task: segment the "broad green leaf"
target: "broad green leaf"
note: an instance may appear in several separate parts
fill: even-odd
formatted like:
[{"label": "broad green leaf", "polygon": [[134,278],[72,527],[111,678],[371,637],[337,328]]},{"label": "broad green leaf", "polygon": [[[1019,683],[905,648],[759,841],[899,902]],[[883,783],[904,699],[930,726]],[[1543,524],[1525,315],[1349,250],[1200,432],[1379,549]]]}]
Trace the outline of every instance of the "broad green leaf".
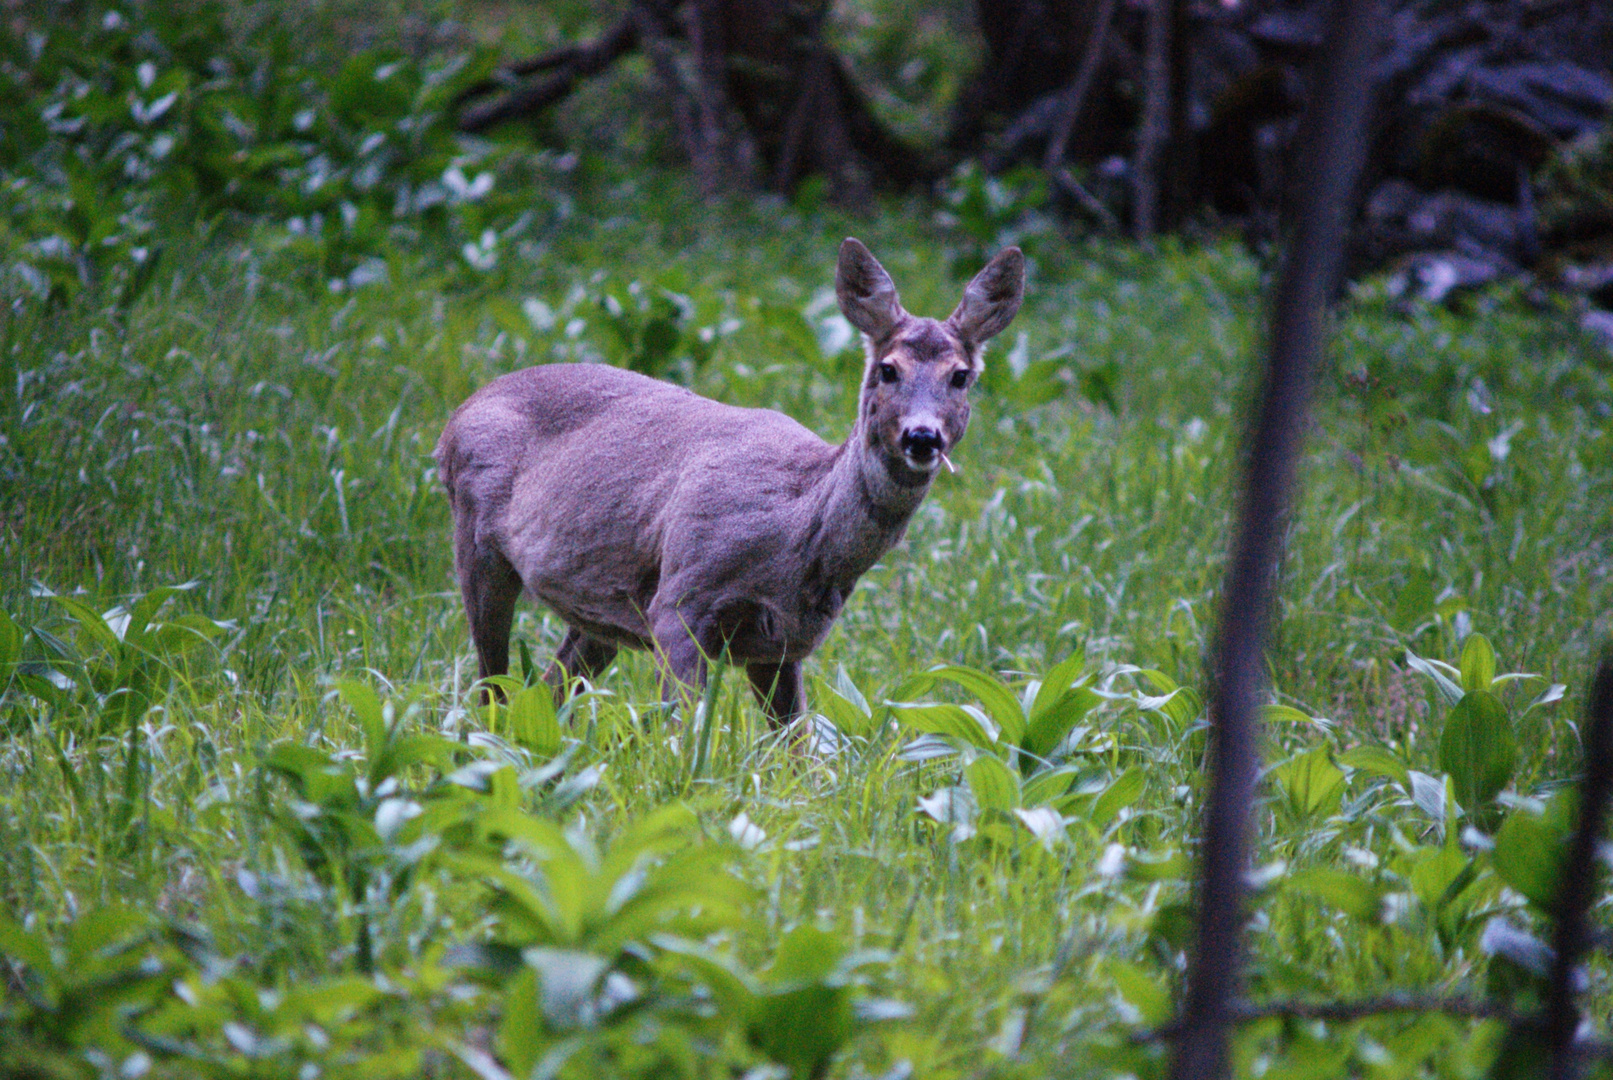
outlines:
[{"label": "broad green leaf", "polygon": [[1271,772],[1285,792],[1289,806],[1294,815],[1301,819],[1333,813],[1340,805],[1346,780],[1345,774],[1331,762],[1328,747],[1318,746],[1275,767]]},{"label": "broad green leaf", "polygon": [[1315,725],[1315,719],[1297,708],[1280,704],[1269,704],[1258,707],[1258,717],[1263,724],[1275,724],[1284,723],[1306,725]]},{"label": "broad green leaf", "polygon": [[1373,746],[1357,746],[1339,756],[1339,763],[1349,768],[1392,779],[1409,793],[1412,787],[1408,766],[1396,755],[1383,747]]},{"label": "broad green leaf", "polygon": [[966,768],[965,776],[979,809],[1007,812],[1020,805],[1020,791],[1018,778],[1002,761],[994,756],[982,754]]},{"label": "broad green leaf", "polygon": [[75,620],[81,631],[96,643],[109,652],[116,653],[120,644],[120,637],[98,612],[75,598],[52,594],[47,598],[63,609]]},{"label": "broad green leaf", "polygon": [[787,1067],[792,1077],[811,1078],[822,1076],[830,1059],[851,1037],[855,1018],[849,985],[809,983],[790,990],[764,993],[759,997],[754,1021],[749,1031],[750,1041],[769,1058]]},{"label": "broad green leaf", "polygon": [[1460,659],[1461,684],[1464,691],[1490,691],[1496,675],[1496,659],[1492,646],[1484,635],[1475,632],[1469,634],[1464,643]]},{"label": "broad green leaf", "polygon": [[1021,803],[1028,807],[1051,804],[1065,795],[1079,770],[1072,766],[1063,766],[1055,768],[1044,769],[1023,780],[1021,786]]},{"label": "broad green leaf", "polygon": [[794,1077],[819,1077],[830,1058],[851,1036],[854,1019],[850,986],[838,969],[846,948],[835,936],[803,923],[784,935],[772,966],[762,974],[765,981],[756,1001],[755,1018],[749,1032],[752,1043],[770,1058],[790,1068]]},{"label": "broad green leaf", "polygon": [[1105,828],[1119,813],[1121,809],[1134,803],[1142,794],[1146,786],[1146,775],[1140,767],[1134,766],[1123,772],[1111,782],[1094,803],[1089,815],[1092,824],[1100,829]]},{"label": "broad green leaf", "polygon": [[52,977],[55,966],[48,943],[42,936],[30,933],[7,915],[4,911],[0,911],[0,954],[29,966],[39,978],[48,979]]},{"label": "broad green leaf", "polygon": [[1045,693],[1039,692],[1032,716],[1020,745],[1030,754],[1043,760],[1053,752],[1069,733],[1102,698],[1088,687],[1081,686],[1066,690],[1044,706]]},{"label": "broad green leaf", "polygon": [[294,988],[288,993],[283,1006],[286,1012],[303,1020],[328,1025],[341,1019],[343,1015],[372,1003],[383,994],[372,981],[354,976],[318,980],[310,984],[294,984]]},{"label": "broad green leaf", "polygon": [[1375,884],[1347,872],[1326,867],[1313,867],[1294,873],[1285,884],[1287,889],[1305,895],[1313,896],[1338,909],[1357,921],[1375,924],[1379,919],[1382,907],[1382,889]]},{"label": "broad green leaf", "polygon": [[1140,966],[1125,960],[1110,958],[1104,963],[1104,968],[1112,979],[1121,998],[1137,1012],[1139,1021],[1146,1027],[1157,1028],[1169,1022],[1173,1014],[1172,998],[1168,988]]},{"label": "broad green leaf", "polygon": [[1550,800],[1542,813],[1527,807],[1515,808],[1505,819],[1497,832],[1491,862],[1498,876],[1508,885],[1548,915],[1555,910],[1563,864],[1572,832],[1576,794],[1570,791],[1559,793]]},{"label": "broad green leaf", "polygon": [[1517,743],[1506,708],[1497,697],[1485,690],[1473,690],[1466,693],[1447,714],[1439,745],[1439,766],[1453,779],[1457,800],[1469,815],[1475,814],[1505,788],[1512,777],[1517,761]]},{"label": "broad green leaf", "polygon": [[941,703],[929,704],[907,704],[888,701],[888,706],[899,722],[918,731],[955,738],[982,749],[993,751],[997,749],[996,733],[987,727],[989,720],[977,710],[971,711],[972,707]]},{"label": "broad green leaf", "polygon": [[1470,858],[1458,849],[1447,847],[1420,847],[1397,857],[1391,864],[1394,869],[1405,877],[1413,892],[1428,910],[1437,911],[1454,897],[1452,886],[1471,876],[1469,872]]},{"label": "broad green leaf", "polygon": [[503,1015],[498,1031],[499,1050],[510,1067],[512,1077],[529,1076],[546,1046],[540,1001],[539,974],[529,966],[516,975],[507,985],[503,1005]]},{"label": "broad green leaf", "polygon": [[1061,698],[1071,691],[1089,683],[1095,676],[1076,681],[1086,663],[1085,652],[1075,651],[1048,671],[1038,688],[1028,713],[1028,719],[1032,725],[1041,714],[1047,711]]},{"label": "broad green leaf", "polygon": [[562,749],[562,736],[555,709],[553,688],[542,682],[519,691],[509,699],[505,711],[505,718],[512,741],[543,761],[552,758]]},{"label": "broad green leaf", "polygon": [[782,987],[827,979],[845,954],[847,948],[838,938],[809,924],[802,923],[786,933],[780,941],[773,964],[762,973],[768,985]]},{"label": "broad green leaf", "polygon": [[127,629],[121,636],[130,643],[140,644],[151,627],[158,612],[178,593],[193,590],[200,584],[197,580],[175,586],[163,586],[151,590],[134,603],[128,611]]},{"label": "broad green leaf", "polygon": [[1186,856],[1178,849],[1159,852],[1149,852],[1135,851],[1129,852],[1124,872],[1129,880],[1146,882],[1184,880],[1189,876],[1190,867]]},{"label": "broad green leaf", "polygon": [[1419,657],[1409,649],[1406,652],[1406,661],[1409,666],[1430,678],[1447,704],[1454,705],[1460,701],[1464,693],[1463,687],[1452,678],[1460,679],[1460,671],[1447,664]]},{"label": "broad green leaf", "polygon": [[874,733],[875,724],[871,709],[865,697],[850,679],[842,665],[839,665],[833,685],[822,679],[815,679],[818,690],[815,701],[818,708],[839,731],[847,735],[864,738],[869,737]]},{"label": "broad green leaf", "polygon": [[934,668],[920,674],[917,678],[948,682],[958,686],[976,698],[996,725],[1003,740],[1019,744],[1025,735],[1026,721],[1019,701],[1008,687],[993,675],[971,668],[953,665]]},{"label": "broad green leaf", "polygon": [[748,1027],[758,1007],[757,996],[759,990],[755,978],[732,960],[713,951],[709,945],[666,934],[656,934],[650,940],[655,947],[677,958],[673,964],[693,971],[710,991],[726,1021]]},{"label": "broad green leaf", "polygon": [[80,915],[68,927],[65,942],[68,968],[71,974],[82,976],[84,967],[120,946],[128,946],[132,940],[144,935],[151,927],[147,917],[134,909],[117,906],[102,906]]},{"label": "broad green leaf", "polygon": [[367,684],[356,680],[344,679],[335,683],[338,693],[352,711],[364,734],[367,751],[372,755],[378,753],[385,742],[387,734],[383,703],[374,689]]}]

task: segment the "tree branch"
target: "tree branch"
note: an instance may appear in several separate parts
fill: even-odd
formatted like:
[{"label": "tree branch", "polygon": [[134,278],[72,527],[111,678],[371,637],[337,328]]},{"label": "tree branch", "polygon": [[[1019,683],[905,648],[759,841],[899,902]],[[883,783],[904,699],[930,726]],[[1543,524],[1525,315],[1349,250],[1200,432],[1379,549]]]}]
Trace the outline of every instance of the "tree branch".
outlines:
[{"label": "tree branch", "polygon": [[1190,962],[1172,1073],[1173,1080],[1216,1080],[1227,1075],[1228,1029],[1241,983],[1243,911],[1242,875],[1249,858],[1250,814],[1256,769],[1255,714],[1263,685],[1263,650],[1282,541],[1308,409],[1311,375],[1322,347],[1324,311],[1339,277],[1349,209],[1364,153],[1377,5],[1373,0],[1333,0],[1318,92],[1301,123],[1299,187],[1292,233],[1274,298],[1269,355],[1260,406],[1248,450],[1240,514],[1223,587],[1210,710],[1209,781],[1202,836],[1197,936]]},{"label": "tree branch", "polygon": [[[457,102],[462,108],[458,123],[460,130],[472,133],[485,131],[501,122],[529,115],[545,108],[569,95],[578,81],[604,70],[639,44],[636,4],[598,39],[585,45],[566,47],[545,55],[518,63],[507,70],[512,75],[548,70],[555,73],[533,84],[507,89],[507,78],[485,81],[468,89]],[[489,101],[477,101],[486,94],[505,89],[504,94]]]}]

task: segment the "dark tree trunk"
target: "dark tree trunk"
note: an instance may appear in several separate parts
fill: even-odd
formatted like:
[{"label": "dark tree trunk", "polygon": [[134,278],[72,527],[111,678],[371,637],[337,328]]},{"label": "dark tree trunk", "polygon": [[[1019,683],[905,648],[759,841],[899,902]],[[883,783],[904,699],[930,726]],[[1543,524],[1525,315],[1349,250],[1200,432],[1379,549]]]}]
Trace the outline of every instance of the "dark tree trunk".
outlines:
[{"label": "dark tree trunk", "polygon": [[831,0],[804,0],[786,5],[769,0],[635,0],[599,39],[511,65],[500,77],[472,89],[461,102],[460,128],[475,132],[541,112],[566,96],[581,79],[598,73],[635,48],[645,51],[666,91],[682,142],[704,191],[744,185],[759,168],[762,181],[779,191],[791,191],[810,175],[824,176],[837,199],[855,203],[875,187],[904,188],[931,178],[938,172],[927,156],[902,144],[877,118],[841,60],[825,42],[821,31]]}]

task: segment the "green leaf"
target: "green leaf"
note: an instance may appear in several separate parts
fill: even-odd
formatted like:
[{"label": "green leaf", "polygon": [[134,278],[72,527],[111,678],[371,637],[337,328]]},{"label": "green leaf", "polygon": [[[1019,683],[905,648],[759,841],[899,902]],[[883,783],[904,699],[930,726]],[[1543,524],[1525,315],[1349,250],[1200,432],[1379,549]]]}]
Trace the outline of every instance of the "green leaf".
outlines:
[{"label": "green leaf", "polygon": [[1483,689],[1466,692],[1447,715],[1439,744],[1439,766],[1453,778],[1457,800],[1468,814],[1473,815],[1504,789],[1513,776],[1517,761],[1517,743],[1506,709],[1501,700]]},{"label": "green leaf", "polygon": [[1383,892],[1377,885],[1344,871],[1323,867],[1314,867],[1294,873],[1286,883],[1285,888],[1300,894],[1312,896],[1338,909],[1353,919],[1365,923],[1375,923],[1380,919]]},{"label": "green leaf", "polygon": [[977,698],[996,725],[1004,741],[1019,744],[1025,735],[1026,720],[1017,697],[1003,682],[991,674],[971,668],[953,665],[934,668],[920,674],[916,679],[951,682]]},{"label": "green leaf", "polygon": [[981,755],[965,769],[965,777],[979,809],[1007,812],[1020,805],[1020,786],[1017,777],[1000,759],[990,755]]},{"label": "green leaf", "polygon": [[1271,772],[1286,793],[1290,809],[1295,816],[1303,820],[1314,816],[1331,814],[1337,809],[1342,798],[1346,776],[1330,759],[1328,748],[1324,745],[1315,748],[1275,767]]},{"label": "green leaf", "polygon": [[336,687],[341,698],[346,702],[359,723],[364,734],[367,752],[373,755],[380,751],[386,740],[387,731],[384,716],[384,706],[377,692],[366,683],[346,679],[337,681]]},{"label": "green leaf", "polygon": [[842,665],[838,665],[833,685],[822,679],[814,679],[817,686],[816,704],[818,708],[840,732],[847,735],[864,738],[872,736],[875,726],[871,708],[861,691],[853,684]]},{"label": "green leaf", "polygon": [[81,631],[108,652],[116,653],[121,642],[119,636],[99,613],[87,605],[73,598],[52,594],[48,598],[58,606],[64,609],[77,623]]},{"label": "green leaf", "polygon": [[22,631],[4,610],[0,608],[0,692],[4,691],[13,671],[21,659],[23,636]]},{"label": "green leaf", "polygon": [[1146,775],[1140,767],[1133,766],[1123,772],[1111,782],[1094,803],[1089,815],[1092,824],[1100,829],[1105,828],[1119,813],[1121,809],[1137,801],[1141,796],[1146,786]]},{"label": "green leaf", "polygon": [[1050,669],[1038,687],[1028,715],[1029,721],[1034,724],[1038,717],[1051,708],[1070,691],[1089,684],[1096,676],[1091,676],[1076,683],[1082,669],[1087,664],[1084,651],[1075,651]]},{"label": "green leaf", "polygon": [[1452,888],[1463,882],[1464,877],[1471,881],[1469,870],[1472,861],[1458,849],[1451,847],[1419,847],[1398,857],[1392,864],[1393,868],[1405,877],[1412,891],[1429,911],[1436,912],[1461,890]]},{"label": "green leaf", "polygon": [[55,966],[48,943],[43,936],[29,933],[21,925],[10,918],[4,911],[0,911],[0,954],[27,965],[39,978],[48,979],[52,977]]},{"label": "green leaf", "polygon": [[1484,635],[1475,632],[1469,634],[1463,646],[1460,659],[1461,684],[1464,691],[1490,691],[1494,682],[1497,666],[1496,659],[1492,646]]},{"label": "green leaf", "polygon": [[1573,827],[1576,794],[1564,790],[1553,797],[1542,811],[1520,806],[1508,815],[1497,832],[1490,861],[1500,879],[1548,915],[1555,911],[1564,862]]},{"label": "green leaf", "polygon": [[1341,765],[1373,775],[1386,777],[1398,783],[1409,793],[1412,787],[1408,766],[1396,755],[1387,749],[1376,746],[1359,746],[1343,753],[1338,760]]},{"label": "green leaf", "polygon": [[1074,778],[1081,771],[1072,765],[1044,769],[1023,780],[1021,787],[1021,805],[1031,807],[1052,804],[1061,799],[1068,791]]},{"label": "green leaf", "polygon": [[1146,1027],[1157,1028],[1169,1022],[1173,1014],[1172,998],[1167,987],[1138,965],[1124,960],[1110,958],[1103,966],[1113,980],[1120,997],[1135,1010],[1141,1023]]},{"label": "green leaf", "polygon": [[780,987],[796,985],[805,982],[821,981],[829,977],[847,951],[842,942],[830,934],[804,922],[786,933],[780,941],[773,964],[762,973],[770,986]]},{"label": "green leaf", "polygon": [[1259,707],[1258,714],[1261,723],[1266,725],[1285,723],[1311,726],[1316,724],[1315,719],[1297,708],[1280,704],[1267,704]]},{"label": "green leaf", "polygon": [[530,1075],[547,1044],[541,1019],[539,977],[535,969],[528,967],[511,980],[505,993],[503,1017],[498,1030],[499,1050],[510,1067],[512,1076],[521,1077]]},{"label": "green leaf", "polygon": [[1129,852],[1125,868],[1125,875],[1128,880],[1146,882],[1181,880],[1187,879],[1190,869],[1187,857],[1178,849],[1159,852],[1149,852],[1139,851]]},{"label": "green leaf", "polygon": [[554,691],[548,684],[542,682],[519,691],[509,699],[504,712],[511,740],[542,760],[552,759],[561,750],[563,742],[554,703]]},{"label": "green leaf", "polygon": [[1066,690],[1044,706],[1045,693],[1039,691],[1032,715],[1020,745],[1030,754],[1043,760],[1053,752],[1069,733],[1102,698],[1088,687],[1082,686]]},{"label": "green leaf", "polygon": [[887,702],[888,707],[901,724],[921,732],[956,738],[975,747],[992,751],[998,749],[995,733],[988,730],[984,722],[986,718],[969,707],[950,704],[907,704],[896,702]]},{"label": "green leaf", "polygon": [[1464,692],[1463,688],[1450,677],[1454,675],[1460,677],[1459,671],[1441,662],[1421,658],[1408,649],[1406,653],[1406,661],[1408,665],[1431,679],[1447,704],[1453,705],[1460,701]]}]

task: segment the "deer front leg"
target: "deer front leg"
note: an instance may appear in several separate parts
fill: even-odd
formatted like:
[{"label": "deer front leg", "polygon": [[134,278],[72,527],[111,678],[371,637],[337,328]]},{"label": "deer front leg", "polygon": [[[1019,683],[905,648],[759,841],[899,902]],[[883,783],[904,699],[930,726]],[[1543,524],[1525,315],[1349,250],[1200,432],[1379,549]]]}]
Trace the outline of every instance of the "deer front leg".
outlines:
[{"label": "deer front leg", "polygon": [[768,716],[774,729],[785,726],[806,710],[800,662],[778,663],[751,663],[747,665],[747,672],[755,697]]},{"label": "deer front leg", "polygon": [[656,619],[652,631],[661,684],[662,701],[666,706],[674,706],[684,701],[692,703],[705,688],[708,676],[708,657],[721,649],[720,642],[704,642],[698,628],[689,626],[681,612],[674,610]]}]

